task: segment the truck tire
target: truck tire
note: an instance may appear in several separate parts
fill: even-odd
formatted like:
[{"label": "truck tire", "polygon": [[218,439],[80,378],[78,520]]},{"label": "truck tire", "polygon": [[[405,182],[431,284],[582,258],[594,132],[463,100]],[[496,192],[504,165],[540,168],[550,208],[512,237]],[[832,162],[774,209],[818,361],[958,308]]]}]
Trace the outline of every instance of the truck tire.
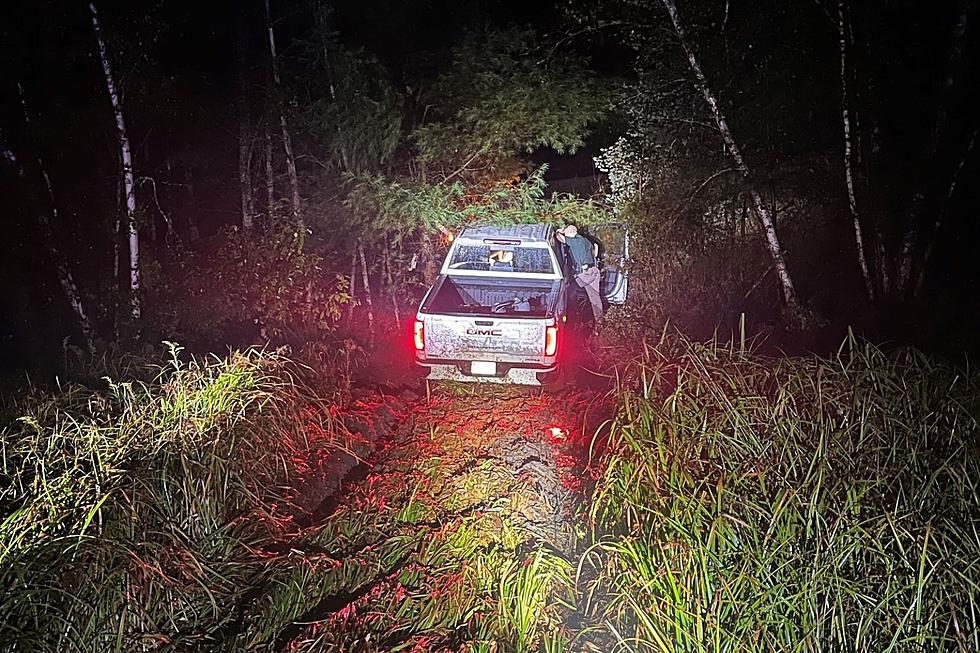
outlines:
[{"label": "truck tire", "polygon": [[566,362],[559,365],[557,369],[549,375],[547,379],[543,380],[541,384],[542,390],[551,393],[558,393],[565,389],[570,385],[571,379],[571,364]]}]

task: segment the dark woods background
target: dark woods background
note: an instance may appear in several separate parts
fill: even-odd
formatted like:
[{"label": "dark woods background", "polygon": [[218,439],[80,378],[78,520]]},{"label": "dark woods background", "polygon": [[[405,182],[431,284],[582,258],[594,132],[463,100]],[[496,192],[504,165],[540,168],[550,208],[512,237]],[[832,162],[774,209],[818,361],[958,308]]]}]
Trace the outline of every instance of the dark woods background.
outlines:
[{"label": "dark woods background", "polygon": [[[438,261],[446,232],[470,220],[626,220],[633,230],[633,297],[621,325],[673,323],[696,335],[730,328],[740,314],[783,346],[819,347],[851,324],[877,338],[907,341],[950,354],[977,348],[978,280],[977,8],[966,1],[857,3],[805,0],[782,2],[696,1],[678,7],[691,46],[752,172],[737,174],[662,2],[554,3],[337,1],[276,0],[270,3],[281,83],[274,82],[264,2],[97,3],[132,146],[141,252],[142,319],[129,318],[126,264],[114,271],[114,245],[126,262],[125,217],[117,135],[86,2],[11,2],[2,11],[0,162],[0,368],[59,371],[85,342],[58,278],[59,263],[71,270],[100,347],[155,346],[164,338],[204,349],[264,340],[300,344],[328,340],[340,329],[367,342],[404,321]],[[787,339],[782,293],[745,193],[756,188],[776,217],[788,267],[810,317]],[[845,182],[844,108],[849,120],[853,206]],[[863,235],[867,277],[862,274],[855,243],[855,213]],[[291,158],[300,203],[294,203]]]}]

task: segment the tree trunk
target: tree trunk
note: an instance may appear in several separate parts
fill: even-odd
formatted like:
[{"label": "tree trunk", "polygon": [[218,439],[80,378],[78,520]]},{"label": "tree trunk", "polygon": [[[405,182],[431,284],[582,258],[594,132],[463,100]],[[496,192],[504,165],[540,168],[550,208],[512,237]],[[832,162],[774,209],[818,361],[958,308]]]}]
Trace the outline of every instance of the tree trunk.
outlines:
[{"label": "tree trunk", "polygon": [[421,269],[423,276],[423,280],[426,285],[431,285],[434,281],[438,273],[437,265],[435,259],[435,254],[431,238],[425,231],[420,231],[420,247],[419,247],[421,263]]},{"label": "tree trunk", "polygon": [[[865,159],[862,141],[861,118],[859,109],[855,108],[853,112],[853,127],[854,145],[853,149],[854,159],[858,169],[862,167]],[[851,96],[858,100],[860,99],[860,88],[858,83],[857,68],[855,65],[850,65]],[[849,15],[846,21],[848,43],[854,48],[856,43],[854,35],[853,22]],[[865,177],[870,176],[865,171]]]},{"label": "tree trunk", "polygon": [[194,215],[195,191],[193,172],[193,168],[187,167],[184,171],[184,189],[187,195],[188,208],[185,212],[185,217],[187,225],[188,239],[192,242],[197,241],[200,237],[200,233]]},{"label": "tree trunk", "polygon": [[928,263],[934,247],[936,239],[941,228],[949,205],[954,195],[963,169],[975,145],[978,131],[975,127],[967,147],[956,168],[951,178],[944,203],[939,210],[928,241],[926,244],[914,287],[914,297],[920,297]]},{"label": "tree trunk", "polygon": [[375,328],[373,308],[373,301],[365,253],[364,252],[363,243],[359,240],[357,243],[357,250],[361,265],[362,275],[362,284],[364,291],[369,327],[369,342],[373,345],[375,341]]},{"label": "tree trunk", "polygon": [[[57,246],[54,230],[46,214],[42,212],[39,216],[39,221],[42,227],[43,235],[55,266],[60,285],[77,318],[86,348],[90,354],[94,354],[94,331],[84,309],[79,292],[67,260],[62,256]],[[39,152],[36,156],[36,162],[44,183],[50,203],[51,216],[56,223],[58,219],[58,211],[51,181],[41,156]],[[18,83],[17,85],[28,135],[30,135],[31,127],[29,112],[23,87]]]},{"label": "tree trunk", "polygon": [[400,314],[400,308],[395,288],[394,279],[391,267],[391,258],[388,246],[383,249],[383,263],[385,271],[388,290],[392,304],[393,309],[393,313],[396,329],[400,329],[401,325]]},{"label": "tree trunk", "polygon": [[130,273],[129,283],[132,319],[139,320],[141,314],[139,291],[139,239],[136,221],[135,185],[130,146],[119,96],[111,69],[106,45],[102,33],[95,4],[90,2],[89,7],[107,88],[114,113],[122,165],[128,233]]},{"label": "tree trunk", "polygon": [[249,231],[254,225],[254,206],[252,189],[251,168],[252,147],[245,106],[240,117],[239,134],[239,177],[241,197],[242,217],[242,228]]},{"label": "tree trunk", "polygon": [[879,228],[875,227],[875,237],[877,256],[877,269],[879,274],[881,287],[881,296],[886,297],[892,294],[892,284],[890,264],[884,241],[884,237]]},{"label": "tree trunk", "polygon": [[[297,173],[290,135],[288,128],[285,107],[279,98],[277,104],[283,141],[288,179],[290,184],[293,216],[299,222],[300,230],[304,228],[301,214],[300,197]],[[279,97],[281,84],[279,75],[273,25],[269,0],[265,0],[268,36],[275,93]]]},{"label": "tree trunk", "polygon": [[738,263],[739,270],[738,275],[739,291],[745,286],[745,258],[744,253],[746,240],[748,208],[745,196],[743,193],[739,219],[739,233],[740,233],[738,254],[739,258]]},{"label": "tree trunk", "polygon": [[[955,103],[954,90],[959,88],[956,83],[958,72],[963,78],[964,45],[971,0],[958,0],[956,10],[956,18],[950,33],[948,52],[944,67],[941,95],[937,105],[934,121],[921,160],[928,166],[937,166],[950,110],[955,111]],[[926,185],[937,176],[924,171],[917,176],[913,191],[899,259],[897,292],[908,298],[910,294],[913,268],[916,250],[921,247],[920,236],[923,226],[922,222],[923,208],[926,206],[930,188]],[[958,169],[953,175],[958,174]]]},{"label": "tree trunk", "polygon": [[[124,202],[121,183],[116,183],[116,197],[115,218],[113,226],[113,267],[112,274],[114,295],[118,295],[120,278],[122,230],[122,207]],[[113,308],[114,314],[118,311],[118,301],[116,301]]]},{"label": "tree trunk", "polygon": [[926,197],[922,192],[916,192],[912,197],[906,226],[902,241],[899,259],[897,285],[896,292],[900,296],[906,293],[911,276],[915,245],[919,236],[918,224]]},{"label": "tree trunk", "polygon": [[249,98],[247,78],[247,58],[246,49],[247,35],[244,14],[240,12],[237,21],[238,86],[239,94],[239,131],[238,135],[239,157],[239,177],[242,213],[242,228],[247,231],[253,227],[255,215],[251,172],[252,168],[253,137],[250,125]]},{"label": "tree trunk", "polygon": [[[316,19],[316,28],[318,33],[322,35],[321,46],[321,55],[323,59],[323,68],[326,78],[331,101],[336,104],[337,100],[335,79],[329,48],[329,36],[333,31],[328,18],[332,13],[328,10],[317,12]],[[346,148],[342,145],[339,148],[339,154],[343,171],[351,172],[350,161]],[[339,122],[334,126],[339,138],[341,134],[341,126]],[[344,139],[338,138],[336,142],[342,144]]]},{"label": "tree trunk", "polygon": [[790,313],[798,313],[801,308],[791,276],[785,263],[784,253],[777,235],[775,220],[759,193],[751,184],[751,172],[745,161],[716,99],[709,86],[695,54],[687,40],[677,10],[674,0],[661,0],[668,12],[680,44],[686,55],[691,69],[695,77],[695,83],[709,107],[720,133],[737,168],[749,186],[747,191],[753,211],[758,218],[764,232],[768,249],[772,258],[782,288],[783,296]]},{"label": "tree trunk", "polygon": [[873,302],[875,298],[874,287],[869,270],[865,253],[865,247],[855,193],[852,159],[852,144],[851,121],[849,112],[848,76],[847,53],[847,34],[844,9],[844,0],[838,0],[838,26],[840,61],[841,105],[844,140],[844,166],[849,208],[852,219],[858,260],[869,299]]},{"label": "tree trunk", "polygon": [[168,247],[179,240],[174,228],[173,222],[170,217],[163,209],[160,203],[156,181],[154,178],[145,176],[137,179],[137,184],[149,183],[151,187],[155,206],[158,214],[163,220],[165,224],[165,243]]},{"label": "tree trunk", "polygon": [[266,194],[268,218],[271,220],[275,212],[275,194],[274,163],[271,136],[267,123],[264,129],[265,172],[266,180]]},{"label": "tree trunk", "polygon": [[351,261],[351,269],[348,293],[352,300],[348,304],[348,319],[352,319],[354,314],[356,286],[356,277],[359,251],[356,246],[353,249]]}]

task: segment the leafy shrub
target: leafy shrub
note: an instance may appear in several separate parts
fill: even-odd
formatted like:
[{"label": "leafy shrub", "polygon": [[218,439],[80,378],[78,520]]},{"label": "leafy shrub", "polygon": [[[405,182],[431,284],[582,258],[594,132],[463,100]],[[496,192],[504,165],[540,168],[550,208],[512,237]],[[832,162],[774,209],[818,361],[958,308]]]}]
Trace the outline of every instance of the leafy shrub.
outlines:
[{"label": "leafy shrub", "polygon": [[147,323],[157,329],[161,337],[206,344],[249,343],[257,341],[300,344],[329,335],[335,329],[343,308],[350,300],[348,278],[325,270],[320,256],[303,250],[303,236],[292,223],[281,221],[261,231],[245,232],[235,228],[222,233],[208,251],[185,256],[172,265],[170,279],[162,272],[151,275],[147,283],[149,295]]}]

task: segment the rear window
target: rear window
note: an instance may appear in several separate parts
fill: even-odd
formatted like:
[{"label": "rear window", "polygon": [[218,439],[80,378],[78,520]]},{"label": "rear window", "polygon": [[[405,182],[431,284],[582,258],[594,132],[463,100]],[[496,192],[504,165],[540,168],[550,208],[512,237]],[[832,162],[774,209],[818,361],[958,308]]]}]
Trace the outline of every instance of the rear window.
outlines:
[{"label": "rear window", "polygon": [[450,270],[464,270],[487,271],[505,273],[534,273],[551,274],[555,272],[552,260],[548,248],[538,247],[539,248],[505,245],[478,244],[469,245],[459,244],[455,249],[449,265]]}]

